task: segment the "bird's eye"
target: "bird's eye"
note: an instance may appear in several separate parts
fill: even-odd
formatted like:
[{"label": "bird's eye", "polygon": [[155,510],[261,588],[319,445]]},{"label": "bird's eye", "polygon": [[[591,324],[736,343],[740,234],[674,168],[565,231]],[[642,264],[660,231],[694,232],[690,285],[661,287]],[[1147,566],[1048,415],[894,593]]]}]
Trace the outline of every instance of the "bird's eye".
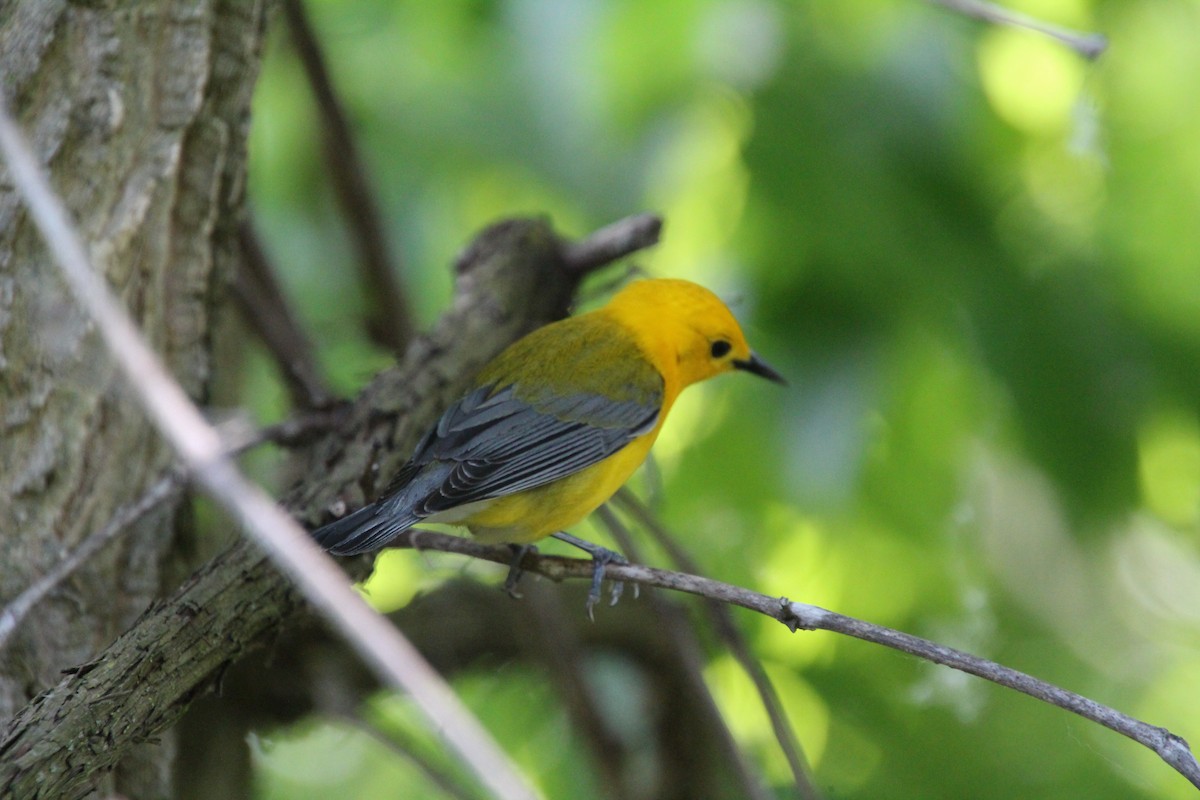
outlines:
[{"label": "bird's eye", "polygon": [[731,351],[732,347],[728,341],[722,340],[716,340],[711,345],[711,356],[714,358],[721,358],[725,356]]}]

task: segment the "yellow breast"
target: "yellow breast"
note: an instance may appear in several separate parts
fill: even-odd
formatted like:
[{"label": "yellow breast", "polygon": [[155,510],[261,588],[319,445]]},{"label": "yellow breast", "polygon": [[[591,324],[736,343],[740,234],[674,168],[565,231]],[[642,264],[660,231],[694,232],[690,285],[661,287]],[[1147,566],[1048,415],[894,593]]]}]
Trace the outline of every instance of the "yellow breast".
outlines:
[{"label": "yellow breast", "polygon": [[537,488],[490,501],[458,522],[468,527],[473,535],[484,542],[524,544],[539,540],[561,530],[567,530],[607,501],[629,478],[644,461],[661,427],[661,417],[659,426],[606,459],[565,478]]}]

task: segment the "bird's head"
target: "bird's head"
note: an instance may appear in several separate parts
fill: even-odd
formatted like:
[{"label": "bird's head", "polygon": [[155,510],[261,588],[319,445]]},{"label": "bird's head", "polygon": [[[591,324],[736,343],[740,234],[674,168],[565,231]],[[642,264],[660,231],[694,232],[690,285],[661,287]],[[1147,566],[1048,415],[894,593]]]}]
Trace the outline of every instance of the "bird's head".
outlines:
[{"label": "bird's head", "polygon": [[680,388],[732,370],[742,370],[779,383],[787,382],[751,350],[739,325],[725,304],[709,290],[689,281],[674,279],[649,279],[634,282],[625,287],[610,301],[608,309],[633,331],[646,351],[662,361],[657,365],[664,374],[673,370],[680,380]]}]

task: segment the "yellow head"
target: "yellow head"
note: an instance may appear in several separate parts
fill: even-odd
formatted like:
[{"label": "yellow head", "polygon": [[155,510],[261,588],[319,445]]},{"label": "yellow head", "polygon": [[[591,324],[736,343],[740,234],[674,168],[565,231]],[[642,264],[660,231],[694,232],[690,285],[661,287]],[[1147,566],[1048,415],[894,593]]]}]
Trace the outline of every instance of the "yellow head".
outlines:
[{"label": "yellow head", "polygon": [[669,383],[676,383],[676,391],[694,383],[737,368],[780,383],[785,382],[781,376],[753,353],[733,315],[717,296],[703,287],[689,281],[674,279],[650,279],[637,281],[623,288],[604,309],[633,332],[643,350],[650,356]]}]

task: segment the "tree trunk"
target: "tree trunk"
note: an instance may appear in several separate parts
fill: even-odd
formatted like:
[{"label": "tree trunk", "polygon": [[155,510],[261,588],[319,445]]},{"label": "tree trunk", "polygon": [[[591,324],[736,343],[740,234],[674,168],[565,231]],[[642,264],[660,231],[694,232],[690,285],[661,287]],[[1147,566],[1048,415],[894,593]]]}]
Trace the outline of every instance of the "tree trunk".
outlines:
[{"label": "tree trunk", "polygon": [[[78,798],[92,771],[109,769],[130,749],[162,733],[231,664],[268,638],[278,636],[284,622],[295,619],[301,603],[294,588],[244,539],[203,566],[164,602],[155,605],[109,647],[23,707],[0,737],[0,798]],[[355,402],[342,424],[301,452],[306,479],[290,493],[289,506],[301,521],[313,523],[337,503],[359,504],[382,487],[371,485],[394,473],[424,430],[481,366],[519,336],[565,314],[581,273],[565,269],[562,244],[543,222],[516,221],[498,225],[483,234],[459,261],[455,304],[429,333],[416,339],[400,365],[380,373]]]},{"label": "tree trunk", "polygon": [[[160,0],[133,2],[0,1],[0,79],[5,97],[87,242],[92,258],[189,394],[202,400],[210,377],[209,340],[220,288],[230,268],[244,182],[246,129],[264,24],[264,3],[253,0]],[[0,562],[0,605],[10,600],[161,476],[171,460],[166,447],[122,383],[98,336],[71,300],[10,182],[0,180],[0,498],[5,556]],[[89,661],[165,592],[164,569],[172,555],[172,505],[166,503],[93,559],[39,604],[0,656],[0,721],[9,720],[37,694],[61,681],[63,669]],[[136,798],[167,796],[171,759],[171,738],[133,748],[95,789]]]},{"label": "tree trunk", "polygon": [[[0,0],[0,76],[4,93],[79,226],[95,262],[188,391],[203,402],[211,369],[210,341],[226,278],[236,263],[248,111],[263,32],[264,4],[253,0],[161,0],[139,3]],[[192,702],[251,648],[276,635],[303,605],[296,593],[252,545],[241,541],[177,586],[174,505],[163,505],[41,601],[0,655],[0,800],[114,795],[138,800],[172,795],[173,725]],[[172,458],[121,382],[98,337],[71,301],[19,200],[0,176],[0,507],[6,556],[0,563],[0,605],[4,605],[158,480]],[[400,364],[380,374],[355,402],[340,426],[294,454],[301,478],[286,503],[303,522],[317,523],[337,504],[357,505],[378,491],[443,407],[461,392],[479,367],[517,337],[566,313],[582,275],[621,253],[592,254],[584,267],[544,221],[519,220],[492,227],[464,252],[457,265],[455,303],[431,331],[413,341]],[[212,762],[218,742],[204,735],[199,758]],[[234,768],[229,790],[243,789],[244,769]],[[240,718],[223,720],[240,745]],[[180,774],[197,777],[196,750]]]}]

